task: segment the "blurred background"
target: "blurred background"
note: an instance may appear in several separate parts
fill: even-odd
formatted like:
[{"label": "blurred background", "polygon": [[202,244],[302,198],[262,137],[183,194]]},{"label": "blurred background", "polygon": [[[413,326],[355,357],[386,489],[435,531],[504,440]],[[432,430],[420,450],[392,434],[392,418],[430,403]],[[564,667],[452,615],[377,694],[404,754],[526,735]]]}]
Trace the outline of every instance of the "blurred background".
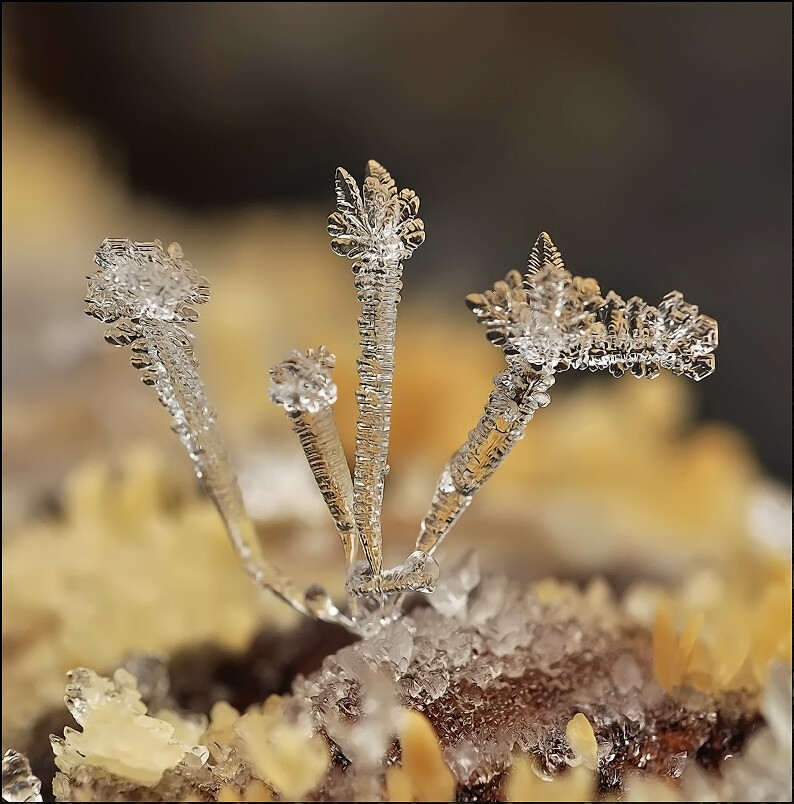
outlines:
[{"label": "blurred background", "polygon": [[[106,234],[179,239],[202,271],[218,281],[237,242],[229,233],[251,209],[268,208],[279,222],[247,258],[257,272],[256,294],[299,274],[299,256],[274,258],[276,230],[296,234],[282,249],[289,256],[304,234],[324,250],[323,216],[332,208],[332,171],[341,163],[360,177],[366,158],[375,157],[421,196],[429,240],[406,270],[404,298],[448,309],[453,320],[467,320],[462,298],[521,266],[538,231],[549,230],[574,273],[598,278],[603,288],[656,301],[674,287],[720,322],[718,372],[697,388],[698,414],[710,420],[731,422],[749,436],[767,470],[786,481],[791,477],[790,315],[791,309],[791,5],[757,3],[112,3],[3,3],[4,160],[3,397],[29,401],[50,388],[43,379],[71,371],[82,350],[101,350],[95,325],[79,316],[78,304],[92,251]],[[296,326],[283,345],[290,348],[301,333]],[[263,369],[283,344],[262,356]],[[443,360],[444,339],[434,345]]]}]

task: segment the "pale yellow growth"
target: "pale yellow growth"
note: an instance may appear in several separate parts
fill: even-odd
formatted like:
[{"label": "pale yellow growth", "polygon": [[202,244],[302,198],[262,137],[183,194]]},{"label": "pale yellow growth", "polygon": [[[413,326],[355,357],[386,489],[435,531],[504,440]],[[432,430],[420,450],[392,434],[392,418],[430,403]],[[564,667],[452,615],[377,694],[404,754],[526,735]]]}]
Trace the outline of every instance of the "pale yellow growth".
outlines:
[{"label": "pale yellow growth", "polygon": [[388,800],[394,802],[450,802],[455,800],[455,792],[456,786],[454,776],[443,760],[440,744],[431,724],[423,714],[413,710],[406,710],[402,713],[399,736],[402,753],[402,766],[389,769],[386,778]]},{"label": "pale yellow growth", "polygon": [[[72,732],[67,735],[68,744],[83,757],[81,763],[102,769],[145,786],[154,786],[159,782],[165,770],[175,767],[185,754],[185,746],[173,741],[173,727],[163,721],[145,716],[133,716],[104,707],[94,711],[88,716],[82,732]],[[64,773],[70,769],[56,758],[56,764]]]},{"label": "pale yellow growth", "polygon": [[46,706],[57,706],[62,699],[63,674],[73,666],[116,667],[129,652],[172,653],[182,645],[209,640],[226,649],[241,650],[264,620],[281,627],[296,619],[287,606],[254,586],[245,575],[213,506],[192,489],[192,474],[187,464],[181,483],[152,450],[140,448],[123,455],[120,472],[101,462],[86,463],[67,479],[63,520],[36,522],[3,542],[3,639],[10,656],[4,660],[3,708],[4,740],[9,725],[23,724]]},{"label": "pale yellow growth", "polygon": [[191,746],[175,738],[175,727],[164,720],[146,715],[146,707],[141,701],[135,678],[120,668],[114,675],[113,681],[94,675],[85,695],[86,700],[85,709],[78,717],[82,725],[82,732],[69,728],[64,731],[65,743],[56,742],[54,746],[56,766],[67,775],[78,765],[87,765],[102,769],[144,786],[155,786],[160,780],[165,770],[175,767]]},{"label": "pale yellow growth", "polygon": [[536,771],[533,760],[529,756],[521,755],[516,757],[511,768],[506,785],[506,796],[508,801],[515,802],[585,802],[594,800],[596,789],[596,777],[592,770],[583,765],[569,769],[548,781],[541,778]]},{"label": "pale yellow growth", "polygon": [[596,739],[592,726],[584,714],[578,712],[568,723],[566,727],[566,740],[574,752],[576,758],[574,762],[570,762],[571,765],[581,765],[590,770],[597,770],[598,758],[598,751]]},{"label": "pale yellow growth", "polygon": [[[654,675],[661,686],[669,692],[684,685],[708,692],[740,688],[760,689],[765,682],[769,667],[775,662],[791,663],[791,568],[783,558],[765,557],[758,566],[749,565],[743,573],[737,569],[726,577],[713,571],[705,571],[695,576],[675,595],[656,589],[635,590],[628,608],[656,608],[653,626],[653,653]],[[646,602],[638,604],[638,595],[645,596]]]},{"label": "pale yellow growth", "polygon": [[674,785],[655,776],[632,774],[626,778],[624,793],[622,800],[628,802],[673,802],[686,801]]},{"label": "pale yellow growth", "polygon": [[211,755],[214,755],[219,746],[231,744],[236,738],[234,728],[240,717],[240,712],[225,701],[220,701],[214,704],[210,712],[210,723],[200,742],[209,748]]},{"label": "pale yellow growth", "polygon": [[206,733],[208,723],[206,716],[202,715],[188,719],[184,718],[178,713],[168,709],[161,709],[154,713],[154,717],[171,725],[174,729],[173,738],[189,745],[196,745],[200,743],[203,735]]},{"label": "pale yellow growth", "polygon": [[257,773],[264,780],[286,800],[295,801],[300,799],[323,779],[330,763],[329,749],[324,739],[314,731],[310,721],[291,722],[284,716],[284,700],[279,696],[274,695],[269,697],[261,709],[254,708],[241,717],[233,729],[243,742],[242,749]]}]

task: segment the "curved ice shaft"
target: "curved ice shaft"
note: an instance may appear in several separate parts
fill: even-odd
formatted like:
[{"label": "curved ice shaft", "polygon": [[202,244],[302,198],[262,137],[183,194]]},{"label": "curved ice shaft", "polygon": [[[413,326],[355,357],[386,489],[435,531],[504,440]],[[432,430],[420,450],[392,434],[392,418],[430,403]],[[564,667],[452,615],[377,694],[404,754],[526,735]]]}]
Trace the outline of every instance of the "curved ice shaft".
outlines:
[{"label": "curved ice shaft", "polygon": [[217,426],[215,415],[205,394],[203,384],[199,377],[195,357],[186,350],[174,324],[151,322],[146,344],[150,364],[155,373],[154,386],[161,402],[172,417],[172,428],[186,448],[195,472],[207,494],[218,510],[231,540],[245,570],[257,584],[269,589],[302,613],[308,613],[301,591],[286,575],[264,558],[254,524],[246,511],[235,472],[232,468]]},{"label": "curved ice shaft", "polygon": [[555,380],[552,375],[527,368],[514,361],[507,370],[500,373],[494,380],[495,387],[477,424],[470,432],[467,440],[450,459],[439,479],[428,511],[422,523],[416,546],[417,550],[432,554],[448,532],[469,505],[473,497],[494,473],[515,445],[523,437],[526,426],[538,408],[546,406],[550,400],[547,392]]}]

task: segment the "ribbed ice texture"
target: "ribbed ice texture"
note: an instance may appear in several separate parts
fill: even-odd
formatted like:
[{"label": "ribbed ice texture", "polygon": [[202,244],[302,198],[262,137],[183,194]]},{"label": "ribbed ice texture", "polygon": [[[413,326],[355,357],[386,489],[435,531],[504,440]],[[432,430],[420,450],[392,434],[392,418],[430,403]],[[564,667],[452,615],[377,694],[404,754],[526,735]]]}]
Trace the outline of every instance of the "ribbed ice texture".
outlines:
[{"label": "ribbed ice texture", "polygon": [[337,389],[331,378],[331,370],[335,364],[335,356],[324,347],[304,352],[293,351],[283,362],[271,369],[270,399],[284,408],[299,439],[316,481],[340,535],[346,559],[350,563],[354,562],[358,537],[353,508],[353,488],[351,476],[331,407],[337,397]]},{"label": "ribbed ice texture", "polygon": [[160,400],[171,416],[172,427],[186,448],[197,476],[219,511],[245,569],[257,584],[270,589],[301,612],[310,612],[323,619],[333,618],[329,600],[321,601],[316,595],[308,602],[293,582],[264,558],[254,526],[246,511],[239,488],[216,424],[216,418],[201,381],[187,323],[196,320],[198,313],[188,305],[205,303],[209,297],[209,285],[182,256],[181,248],[174,243],[165,252],[160,241],[138,243],[124,239],[106,239],[94,256],[100,270],[89,276],[86,313],[113,325],[104,336],[112,345],[133,347],[132,364],[143,372],[142,381],[154,387]]},{"label": "ribbed ice texture", "polygon": [[475,428],[470,432],[467,440],[448,462],[438,482],[430,508],[421,526],[417,549],[428,553],[432,552],[466,509],[475,494],[494,473],[516,443],[523,437],[526,427],[538,408],[548,405],[551,400],[547,392],[555,380],[551,374],[534,370],[513,361],[510,368],[495,376],[493,390],[483,413]]},{"label": "ribbed ice texture", "polygon": [[377,580],[382,570],[382,542],[380,521],[385,477],[388,471],[387,458],[391,416],[396,320],[402,282],[402,264],[424,240],[424,224],[418,216],[419,200],[413,191],[406,189],[399,191],[389,173],[376,162],[370,160],[362,192],[348,172],[339,168],[336,177],[337,211],[329,217],[328,229],[335,253],[353,260],[354,281],[362,310],[358,321],[361,353],[357,362],[359,377],[357,396],[359,412],[356,436],[356,458],[353,478],[355,515],[363,550]]},{"label": "ribbed ice texture", "polygon": [[13,750],[7,750],[3,756],[2,765],[2,800],[8,802],[42,802],[41,781],[32,772],[27,757],[23,754]]},{"label": "ribbed ice texture", "polygon": [[[626,302],[612,292],[603,297],[595,280],[571,276],[550,237],[542,232],[529,255],[525,276],[514,271],[487,292],[466,299],[491,341],[504,350],[508,367],[498,375],[482,416],[440,476],[413,552],[402,565],[383,571],[381,517],[390,431],[397,309],[400,299],[403,263],[424,240],[424,224],[418,216],[419,199],[411,189],[398,190],[388,171],[371,160],[361,189],[343,168],[338,168],[335,182],[337,209],[327,222],[334,252],[353,260],[354,282],[362,308],[358,323],[360,344],[355,466],[351,477],[331,409],[338,393],[330,372],[335,359],[325,348],[293,353],[271,370],[271,399],[286,409],[339,533],[348,563],[349,616],[338,611],[323,588],[312,584],[303,595],[292,582],[265,560],[217,429],[215,417],[200,379],[187,323],[198,318],[193,305],[208,301],[209,285],[184,259],[177,244],[164,251],[159,241],[106,240],[94,256],[100,269],[90,277],[86,312],[113,326],[105,334],[111,344],[132,346],[134,366],[142,370],[144,382],[154,386],[192,460],[196,473],[220,512],[245,567],[258,583],[271,589],[300,611],[339,624],[365,636],[397,619],[408,592],[433,592],[439,569],[431,554],[523,435],[536,410],[550,403],[549,390],[558,371],[574,368],[653,377],[663,368],[700,380],[713,371],[718,326],[674,290],[655,308],[635,297]],[[356,540],[362,545],[367,563],[355,564]]]}]

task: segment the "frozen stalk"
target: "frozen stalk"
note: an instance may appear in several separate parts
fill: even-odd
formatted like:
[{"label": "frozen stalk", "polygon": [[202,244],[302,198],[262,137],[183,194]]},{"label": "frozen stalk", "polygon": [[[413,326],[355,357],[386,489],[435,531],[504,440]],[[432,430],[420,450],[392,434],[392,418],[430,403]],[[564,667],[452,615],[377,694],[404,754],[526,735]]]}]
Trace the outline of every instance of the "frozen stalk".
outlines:
[{"label": "frozen stalk", "polygon": [[359,378],[357,397],[359,413],[357,424],[353,486],[354,514],[363,550],[371,569],[375,590],[379,589],[382,567],[382,541],[380,521],[385,477],[388,471],[387,459],[392,402],[396,317],[402,283],[402,264],[425,239],[424,224],[418,216],[419,199],[411,189],[398,190],[389,173],[375,161],[369,161],[362,192],[348,172],[339,167],[336,176],[337,211],[329,217],[328,229],[334,252],[353,260],[354,282],[362,309],[358,322],[361,354],[357,362]]},{"label": "frozen stalk", "polygon": [[106,340],[115,346],[132,346],[132,364],[143,371],[142,381],[154,387],[172,419],[172,427],[187,450],[197,476],[218,510],[245,569],[257,584],[271,590],[299,611],[330,621],[346,623],[325,592],[317,587],[311,587],[304,596],[291,580],[264,558],[254,526],[246,511],[236,478],[217,427],[215,414],[205,393],[187,324],[199,317],[192,305],[205,303],[209,297],[209,285],[182,256],[180,246],[173,244],[165,251],[160,241],[139,243],[124,239],[106,239],[94,256],[99,270],[89,276],[86,313],[111,326],[105,333]]},{"label": "frozen stalk", "polygon": [[699,312],[696,306],[686,303],[678,290],[667,294],[657,309],[636,296],[626,301],[611,291],[603,298],[596,280],[573,276],[565,269],[562,257],[546,232],[540,235],[529,256],[525,276],[513,270],[491,290],[467,297],[467,304],[487,330],[487,339],[504,350],[509,368],[496,376],[495,387],[483,414],[467,440],[451,458],[441,476],[417,540],[417,549],[431,554],[468,505],[475,493],[489,478],[522,436],[536,409],[549,403],[547,392],[557,372],[569,369],[608,370],[616,377],[628,371],[638,377],[654,378],[664,369],[699,380],[713,372],[717,335],[717,322]]},{"label": "frozen stalk", "polygon": [[429,510],[422,523],[420,535],[417,541],[417,550],[431,554],[468,506],[475,494],[493,474],[516,443],[523,437],[526,426],[538,408],[546,406],[551,401],[547,391],[554,382],[553,374],[534,370],[515,361],[508,361],[509,368],[495,376],[493,389],[481,418],[471,431],[465,444],[451,457],[440,477]]},{"label": "frozen stalk", "polygon": [[317,350],[292,351],[284,361],[270,370],[271,380],[270,399],[283,407],[299,439],[316,481],[340,535],[347,562],[351,565],[355,561],[357,530],[353,509],[353,487],[349,469],[331,408],[337,398],[337,388],[331,378],[331,370],[335,364],[335,357],[324,346]]}]

